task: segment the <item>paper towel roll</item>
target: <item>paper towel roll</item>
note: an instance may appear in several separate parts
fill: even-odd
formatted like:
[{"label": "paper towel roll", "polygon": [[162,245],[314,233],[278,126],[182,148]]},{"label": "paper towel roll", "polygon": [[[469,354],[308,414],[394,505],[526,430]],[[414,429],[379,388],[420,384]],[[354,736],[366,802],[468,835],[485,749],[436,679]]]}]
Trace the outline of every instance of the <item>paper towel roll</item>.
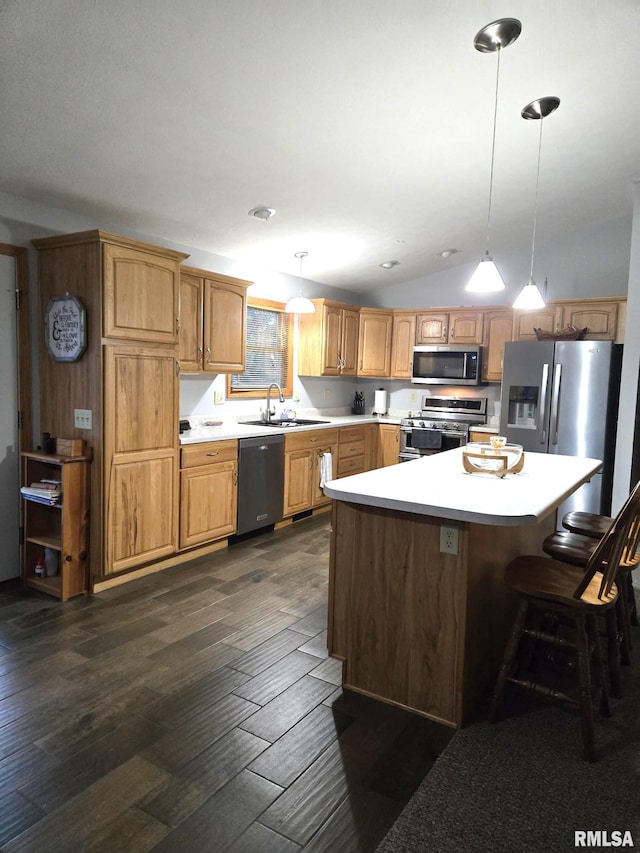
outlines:
[{"label": "paper towel roll", "polygon": [[383,389],[379,389],[374,391],[374,407],[373,414],[386,414],[387,410],[387,391]]}]

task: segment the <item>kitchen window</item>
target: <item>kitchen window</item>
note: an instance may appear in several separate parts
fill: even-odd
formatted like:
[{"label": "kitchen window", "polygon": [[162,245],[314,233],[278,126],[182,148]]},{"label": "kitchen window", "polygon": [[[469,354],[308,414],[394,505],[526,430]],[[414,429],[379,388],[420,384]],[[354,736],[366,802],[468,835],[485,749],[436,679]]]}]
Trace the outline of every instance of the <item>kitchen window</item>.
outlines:
[{"label": "kitchen window", "polygon": [[263,397],[269,385],[276,381],[281,387],[285,396],[292,396],[293,333],[291,319],[292,315],[285,313],[283,303],[255,299],[248,302],[247,311],[246,367],[245,373],[231,374],[227,381],[227,396],[234,399]]}]

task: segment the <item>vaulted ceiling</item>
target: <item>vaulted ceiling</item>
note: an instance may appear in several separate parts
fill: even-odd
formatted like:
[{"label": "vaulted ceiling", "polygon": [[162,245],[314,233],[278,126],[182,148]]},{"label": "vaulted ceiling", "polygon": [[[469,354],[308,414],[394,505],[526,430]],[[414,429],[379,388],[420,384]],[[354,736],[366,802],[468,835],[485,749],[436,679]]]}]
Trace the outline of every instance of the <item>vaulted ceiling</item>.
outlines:
[{"label": "vaulted ceiling", "polygon": [[[635,0],[593,0],[546,2],[542,0],[432,2],[413,0],[158,0],[92,2],[77,0],[6,0],[0,7],[0,190],[92,216],[162,240],[170,240],[268,268],[297,273],[296,251],[308,251],[303,276],[354,291],[414,280],[459,263],[479,259],[485,248],[497,56],[473,49],[475,32],[498,17],[517,17],[522,23],[521,38],[501,53],[490,240],[494,253],[531,244],[540,122],[522,120],[520,110],[535,98],[554,94],[562,100],[558,111],[544,120],[538,204],[538,242],[566,231],[574,234],[596,222],[631,216],[632,183],[640,174],[640,8]],[[276,214],[266,222],[247,214],[255,206],[275,207]],[[393,258],[401,263],[389,272],[378,265]],[[444,260],[438,253],[452,247],[459,251]]]}]

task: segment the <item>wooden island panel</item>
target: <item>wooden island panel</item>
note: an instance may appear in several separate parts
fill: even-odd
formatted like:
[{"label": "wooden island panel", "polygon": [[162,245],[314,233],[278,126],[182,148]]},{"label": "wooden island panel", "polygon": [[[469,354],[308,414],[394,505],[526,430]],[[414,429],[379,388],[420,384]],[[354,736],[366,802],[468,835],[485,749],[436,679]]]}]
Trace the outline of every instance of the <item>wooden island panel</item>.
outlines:
[{"label": "wooden island panel", "polygon": [[[500,528],[372,507],[334,501],[330,570],[328,643],[330,655],[344,661],[343,686],[415,711],[434,720],[457,727],[477,717],[497,674],[512,616],[511,599],[502,582],[504,565],[520,552],[541,553],[540,542],[555,527],[553,514],[538,525]],[[440,554],[440,524],[459,528],[458,555]]]}]

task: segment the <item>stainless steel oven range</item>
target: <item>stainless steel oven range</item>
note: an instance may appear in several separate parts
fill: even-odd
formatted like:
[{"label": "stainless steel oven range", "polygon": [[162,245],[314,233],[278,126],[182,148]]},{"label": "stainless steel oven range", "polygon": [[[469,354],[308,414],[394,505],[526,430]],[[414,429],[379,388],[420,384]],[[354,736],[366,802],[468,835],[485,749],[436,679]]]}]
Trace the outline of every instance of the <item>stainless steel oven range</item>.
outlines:
[{"label": "stainless steel oven range", "polygon": [[440,396],[425,396],[419,415],[411,415],[401,421],[399,462],[403,462],[417,459],[421,456],[440,452],[467,444],[470,426],[486,424],[486,414],[487,398],[463,398]]}]

